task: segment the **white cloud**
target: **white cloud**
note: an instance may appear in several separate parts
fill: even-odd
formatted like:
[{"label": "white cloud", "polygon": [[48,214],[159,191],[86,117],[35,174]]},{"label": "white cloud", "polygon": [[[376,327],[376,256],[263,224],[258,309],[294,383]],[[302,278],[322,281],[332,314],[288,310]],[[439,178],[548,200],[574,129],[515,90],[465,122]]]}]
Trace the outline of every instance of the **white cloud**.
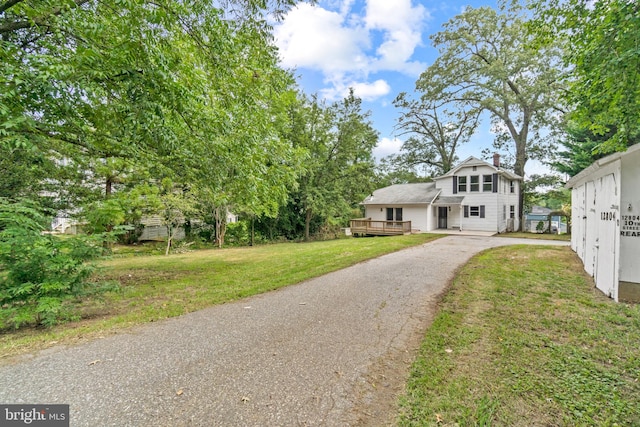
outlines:
[{"label": "white cloud", "polygon": [[390,93],[391,89],[390,85],[384,80],[380,79],[372,83],[356,83],[352,85],[355,95],[365,100],[369,100],[378,98],[386,95]]},{"label": "white cloud", "polygon": [[378,48],[376,52],[378,56],[372,64],[373,69],[393,70],[407,73],[413,75],[417,75],[426,68],[424,64],[410,60],[416,48],[422,44],[422,33],[424,22],[431,18],[428,12],[422,5],[412,6],[411,0],[396,0],[392,2],[387,0],[368,0],[365,21],[368,29],[383,31],[384,41]]},{"label": "white cloud", "polygon": [[[422,32],[424,24],[431,16],[422,5],[412,6],[412,0],[367,0],[361,11],[355,7],[363,3],[352,0],[326,0],[323,7],[301,3],[287,14],[283,22],[275,28],[274,33],[280,51],[282,64],[286,67],[314,69],[323,73],[325,86],[320,92],[329,99],[335,99],[344,95],[349,87],[354,87],[358,96],[371,100],[389,93],[392,89],[385,80],[379,79],[370,83],[370,74],[391,71],[416,76],[426,68],[426,64],[412,60],[415,49],[422,44]],[[378,46],[373,46],[375,40],[381,40]]]},{"label": "white cloud", "polygon": [[369,101],[377,99],[390,93],[391,91],[391,87],[385,80],[379,79],[372,83],[358,82],[345,83],[344,81],[334,81],[331,87],[321,90],[321,95],[325,98],[331,100],[336,100],[341,99],[347,96],[350,88],[354,88],[354,94],[358,97],[364,100]]},{"label": "white cloud", "polygon": [[373,152],[374,157],[379,160],[389,155],[394,154],[398,154],[403,143],[403,141],[397,138],[390,139],[385,137],[380,140],[377,145]]},{"label": "white cloud", "polygon": [[304,3],[289,11],[282,25],[275,28],[274,34],[280,51],[282,63],[285,67],[301,67],[321,70],[326,74],[338,73],[355,69],[366,66],[368,61],[363,50],[368,47],[370,42],[365,29],[361,27],[345,27],[345,18],[341,14],[315,6]]}]

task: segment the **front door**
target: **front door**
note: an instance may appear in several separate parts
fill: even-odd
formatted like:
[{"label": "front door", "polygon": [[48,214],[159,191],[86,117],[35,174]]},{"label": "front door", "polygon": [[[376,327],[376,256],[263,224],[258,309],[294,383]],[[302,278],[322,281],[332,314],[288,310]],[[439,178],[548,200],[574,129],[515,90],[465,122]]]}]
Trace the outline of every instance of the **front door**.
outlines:
[{"label": "front door", "polygon": [[438,207],[438,228],[441,229],[447,229],[447,220],[448,208],[446,207]]}]

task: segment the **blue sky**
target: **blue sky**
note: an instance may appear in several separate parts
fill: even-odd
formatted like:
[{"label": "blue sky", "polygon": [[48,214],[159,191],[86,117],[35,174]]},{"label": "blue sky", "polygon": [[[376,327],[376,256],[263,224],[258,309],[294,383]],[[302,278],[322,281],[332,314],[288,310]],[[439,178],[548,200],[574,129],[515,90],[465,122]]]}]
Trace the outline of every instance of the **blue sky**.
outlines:
[{"label": "blue sky", "polygon": [[[308,94],[316,94],[331,101],[343,99],[351,86],[363,101],[364,109],[371,111],[373,124],[380,134],[380,140],[374,154],[378,158],[398,152],[404,138],[394,133],[393,127],[400,113],[391,103],[399,92],[413,93],[417,78],[438,56],[437,50],[433,48],[429,37],[442,29],[442,24],[463,11],[466,6],[477,7],[484,6],[497,7],[496,1],[467,0],[433,1],[421,0],[319,0],[316,5],[301,4],[290,11],[282,22],[275,26],[274,33],[284,67],[294,69],[300,86]],[[493,138],[487,118],[468,144],[463,145],[457,152],[461,160],[473,155],[480,157],[482,148],[490,148]],[[526,173],[538,173],[539,166],[529,162]]]}]

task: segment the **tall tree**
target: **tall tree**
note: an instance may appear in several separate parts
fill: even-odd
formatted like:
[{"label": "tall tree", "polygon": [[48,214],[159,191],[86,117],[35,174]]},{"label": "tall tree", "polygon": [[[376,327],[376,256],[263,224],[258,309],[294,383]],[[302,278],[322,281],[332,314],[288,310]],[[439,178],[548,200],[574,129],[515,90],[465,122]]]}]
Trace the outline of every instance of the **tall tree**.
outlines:
[{"label": "tall tree", "polygon": [[289,125],[289,112],[297,103],[296,94],[292,89],[292,80],[283,80],[283,84],[275,90],[270,90],[262,95],[263,103],[249,108],[259,110],[251,114],[237,114],[238,118],[249,117],[251,119],[239,124],[228,134],[218,140],[212,151],[206,151],[193,157],[197,159],[219,159],[209,167],[199,168],[195,177],[198,183],[197,193],[201,208],[205,211],[205,215],[213,218],[216,232],[212,235],[219,246],[224,245],[224,236],[227,211],[240,212],[252,215],[273,217],[277,215],[280,206],[286,204],[289,192],[295,189],[305,151],[300,147],[296,147],[285,130]]},{"label": "tall tree", "polygon": [[378,134],[371,124],[368,112],[363,112],[360,99],[351,91],[343,101],[328,106],[316,99],[304,101],[302,107],[291,111],[292,126],[289,134],[295,145],[307,151],[307,158],[304,163],[304,171],[299,180],[299,189],[293,196],[300,208],[304,217],[304,237],[308,240],[310,236],[310,226],[314,216],[320,216],[330,223],[341,219],[350,214],[351,208],[359,202],[370,192],[374,174],[374,164],[372,152],[378,140]]},{"label": "tall tree", "polygon": [[269,94],[278,93],[292,82],[291,74],[278,68],[276,48],[272,45],[266,13],[293,5],[294,0],[240,0],[191,2],[119,0],[88,0],[27,2],[23,0],[0,0],[0,146],[5,151],[18,147],[36,147],[46,155],[56,152],[65,157],[83,156],[89,159],[125,157],[151,163],[163,162],[180,174],[180,181],[215,178],[215,174],[200,173],[207,163],[214,170],[221,164],[239,159],[235,164],[244,166],[232,177],[245,193],[253,188],[252,178],[265,167],[260,151],[286,153],[282,141],[272,138],[264,126],[274,114],[268,103]]},{"label": "tall tree", "polygon": [[581,0],[533,1],[537,19],[533,22],[532,29],[543,46],[560,41],[566,45],[564,59],[568,90],[564,93],[566,101],[571,109],[569,116],[572,126],[593,134],[598,143],[593,149],[598,155],[620,150],[640,141],[640,33],[640,2],[628,0],[604,0],[592,2]]},{"label": "tall tree", "polygon": [[407,94],[403,92],[394,100],[394,105],[402,110],[396,126],[399,131],[400,135],[412,135],[409,139],[403,143],[399,155],[394,156],[394,162],[411,167],[422,165],[426,166],[439,175],[447,173],[455,164],[458,159],[456,151],[460,145],[468,141],[477,128],[480,109],[466,108],[462,105],[439,106],[423,96],[419,101],[408,98]]},{"label": "tall tree", "polygon": [[[553,110],[559,105],[557,99],[557,85],[559,74],[559,53],[553,44],[539,48],[532,43],[533,36],[524,31],[526,21],[516,5],[499,11],[486,7],[476,9],[468,8],[462,13],[444,24],[444,30],[432,36],[433,45],[439,49],[440,55],[432,65],[421,75],[416,84],[416,88],[426,100],[444,102],[464,102],[490,114],[494,129],[499,134],[493,144],[499,149],[514,149],[514,173],[525,176],[525,165],[529,159],[543,157],[551,147],[542,141],[539,131],[547,126],[554,119]],[[521,192],[519,216],[523,215],[523,196]]]},{"label": "tall tree", "polygon": [[427,182],[431,180],[431,178],[426,176],[426,169],[421,177],[419,171],[414,167],[407,166],[404,162],[400,162],[396,161],[398,156],[391,155],[381,159],[376,166],[376,183],[375,187],[378,188],[389,186],[395,184],[422,182]]},{"label": "tall tree", "polygon": [[560,145],[564,148],[554,155],[550,164],[557,171],[570,176],[574,176],[584,169],[591,165],[594,161],[607,155],[607,152],[602,152],[602,144],[611,137],[610,133],[602,135],[595,134],[591,131],[587,129],[579,128],[575,125],[569,124],[565,126],[564,133],[560,141]]}]

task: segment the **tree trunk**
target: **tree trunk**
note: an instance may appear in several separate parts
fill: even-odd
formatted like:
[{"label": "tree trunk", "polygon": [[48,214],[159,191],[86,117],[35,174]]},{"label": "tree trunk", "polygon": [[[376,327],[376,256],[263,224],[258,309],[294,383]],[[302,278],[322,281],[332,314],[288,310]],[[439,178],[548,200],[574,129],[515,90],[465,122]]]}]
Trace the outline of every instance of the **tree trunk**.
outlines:
[{"label": "tree trunk", "polygon": [[172,227],[169,225],[167,225],[167,244],[165,254],[166,256],[169,255],[170,248],[172,244]]},{"label": "tree trunk", "polygon": [[309,241],[310,237],[310,224],[312,217],[312,212],[311,208],[306,210],[305,219],[305,238],[304,236],[305,241]]},{"label": "tree trunk", "polygon": [[256,216],[252,215],[251,220],[251,231],[250,242],[250,246],[254,246],[254,227],[255,217]]},{"label": "tree trunk", "polygon": [[111,196],[112,192],[113,181],[111,177],[107,177],[106,179],[105,188],[105,199],[107,199]]},{"label": "tree trunk", "polygon": [[222,248],[224,244],[224,240],[226,229],[226,207],[224,210],[225,216],[222,215],[223,208],[217,207],[214,209],[215,231],[215,242],[218,247]]},{"label": "tree trunk", "polygon": [[521,141],[516,140],[516,158],[514,166],[514,173],[522,177],[523,181],[519,187],[519,192],[518,196],[519,202],[519,209],[518,213],[519,223],[518,231],[524,231],[524,188],[525,166],[527,160],[526,151],[526,135],[520,135]]},{"label": "tree trunk", "polygon": [[[105,200],[109,199],[112,193],[112,189],[113,181],[111,177],[107,177],[105,183]],[[103,241],[102,245],[105,252],[109,252],[112,248],[112,244],[106,237]],[[108,233],[112,232],[114,227],[113,224],[107,224],[104,230]]]}]

